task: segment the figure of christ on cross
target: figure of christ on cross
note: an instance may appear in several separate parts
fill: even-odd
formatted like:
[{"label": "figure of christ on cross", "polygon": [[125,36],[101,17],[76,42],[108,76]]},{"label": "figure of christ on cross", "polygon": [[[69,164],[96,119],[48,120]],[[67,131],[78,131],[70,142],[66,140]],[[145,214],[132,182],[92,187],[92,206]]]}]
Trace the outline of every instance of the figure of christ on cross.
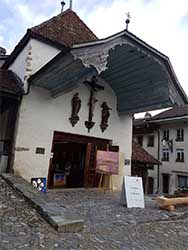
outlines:
[{"label": "figure of christ on cross", "polygon": [[88,130],[89,133],[90,131],[90,129],[93,128],[93,127],[95,123],[92,119],[93,119],[94,113],[95,105],[98,100],[96,98],[96,92],[99,90],[104,90],[104,87],[98,84],[97,83],[98,79],[97,81],[96,75],[95,77],[94,75],[90,81],[84,81],[84,85],[85,83],[90,89],[90,97],[88,105],[89,105],[89,112],[88,121],[85,121],[85,125]]}]

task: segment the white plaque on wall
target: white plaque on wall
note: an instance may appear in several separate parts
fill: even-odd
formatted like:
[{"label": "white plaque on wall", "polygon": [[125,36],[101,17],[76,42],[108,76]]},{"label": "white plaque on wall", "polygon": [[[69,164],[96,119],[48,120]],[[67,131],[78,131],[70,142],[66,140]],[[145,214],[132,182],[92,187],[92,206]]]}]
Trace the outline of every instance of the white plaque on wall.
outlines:
[{"label": "white plaque on wall", "polygon": [[121,195],[121,202],[123,205],[127,205],[128,208],[132,208],[135,207],[139,208],[143,208],[145,207],[144,202],[144,194],[143,189],[142,178],[140,177],[135,177],[125,176],[124,175],[123,180]]}]

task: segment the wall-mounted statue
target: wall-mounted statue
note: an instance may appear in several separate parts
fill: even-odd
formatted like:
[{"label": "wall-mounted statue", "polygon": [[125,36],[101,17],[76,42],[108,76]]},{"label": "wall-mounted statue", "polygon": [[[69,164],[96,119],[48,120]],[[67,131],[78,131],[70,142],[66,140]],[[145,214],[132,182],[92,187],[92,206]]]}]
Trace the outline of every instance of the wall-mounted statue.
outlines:
[{"label": "wall-mounted statue", "polygon": [[110,116],[110,110],[111,110],[113,109],[109,108],[106,102],[103,102],[101,106],[102,109],[101,114],[101,122],[100,126],[103,133],[107,128],[108,126],[108,120]]},{"label": "wall-mounted statue", "polygon": [[73,96],[72,101],[72,113],[70,118],[69,119],[73,127],[75,126],[75,125],[79,120],[79,118],[78,114],[80,110],[81,106],[81,101],[79,97],[79,93],[77,93]]}]

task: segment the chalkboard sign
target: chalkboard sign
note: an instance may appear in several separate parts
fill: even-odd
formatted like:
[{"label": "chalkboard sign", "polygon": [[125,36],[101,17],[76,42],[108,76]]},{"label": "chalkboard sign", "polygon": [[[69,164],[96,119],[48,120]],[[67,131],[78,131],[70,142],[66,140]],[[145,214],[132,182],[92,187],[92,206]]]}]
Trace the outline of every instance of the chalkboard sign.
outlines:
[{"label": "chalkboard sign", "polygon": [[123,205],[127,205],[128,208],[132,208],[135,207],[139,208],[143,208],[145,207],[144,202],[144,194],[143,189],[142,178],[140,177],[135,177],[125,176],[124,175],[123,180],[121,195],[121,202]]}]

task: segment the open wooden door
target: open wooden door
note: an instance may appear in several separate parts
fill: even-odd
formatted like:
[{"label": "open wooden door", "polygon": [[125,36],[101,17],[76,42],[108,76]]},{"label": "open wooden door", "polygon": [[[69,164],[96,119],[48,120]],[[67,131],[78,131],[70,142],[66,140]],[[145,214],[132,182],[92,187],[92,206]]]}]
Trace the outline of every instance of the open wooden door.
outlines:
[{"label": "open wooden door", "polygon": [[85,164],[84,179],[84,184],[85,188],[91,187],[90,186],[88,181],[90,179],[88,178],[89,176],[89,171],[90,163],[92,148],[92,143],[87,143],[86,152]]}]

